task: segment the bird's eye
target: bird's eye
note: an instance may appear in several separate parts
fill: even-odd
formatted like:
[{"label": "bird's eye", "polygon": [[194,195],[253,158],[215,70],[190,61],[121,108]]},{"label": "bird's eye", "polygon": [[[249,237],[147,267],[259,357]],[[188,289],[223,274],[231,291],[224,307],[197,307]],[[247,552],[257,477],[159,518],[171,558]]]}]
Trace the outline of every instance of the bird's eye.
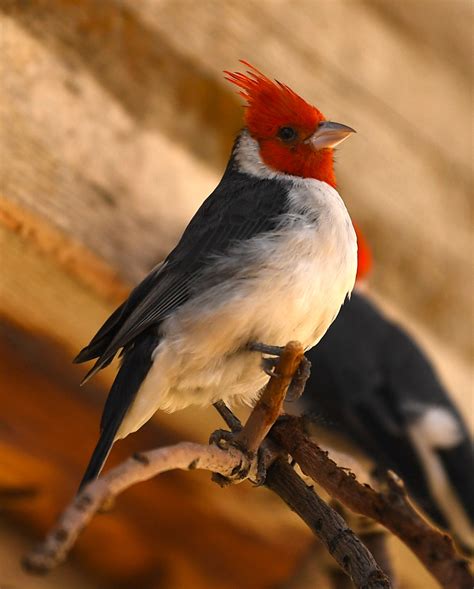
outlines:
[{"label": "bird's eye", "polygon": [[297,136],[297,132],[291,127],[281,127],[278,132],[278,137],[284,141],[287,142],[294,140]]}]

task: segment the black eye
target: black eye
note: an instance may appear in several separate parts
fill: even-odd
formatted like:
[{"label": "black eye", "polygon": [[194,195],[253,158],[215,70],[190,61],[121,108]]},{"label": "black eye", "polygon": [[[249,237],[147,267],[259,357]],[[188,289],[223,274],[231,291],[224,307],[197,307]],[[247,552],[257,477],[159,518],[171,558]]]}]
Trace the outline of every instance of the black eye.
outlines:
[{"label": "black eye", "polygon": [[281,127],[278,132],[278,137],[284,141],[287,142],[294,140],[297,136],[297,132],[291,127]]}]

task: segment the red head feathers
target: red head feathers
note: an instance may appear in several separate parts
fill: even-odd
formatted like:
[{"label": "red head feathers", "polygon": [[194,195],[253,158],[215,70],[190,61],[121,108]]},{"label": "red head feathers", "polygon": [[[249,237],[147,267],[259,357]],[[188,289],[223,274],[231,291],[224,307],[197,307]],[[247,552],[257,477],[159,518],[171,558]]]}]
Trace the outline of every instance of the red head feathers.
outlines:
[{"label": "red head feathers", "polygon": [[247,102],[245,122],[250,135],[259,142],[261,159],[272,169],[289,174],[321,180],[335,186],[335,178],[333,168],[333,147],[349,135],[353,130],[337,123],[329,123],[317,108],[309,104],[283,83],[271,80],[247,62],[240,61],[250,69],[245,73],[234,73],[226,71],[226,79],[241,89],[239,93]]},{"label": "red head feathers", "polygon": [[297,128],[306,130],[307,134],[311,135],[321,121],[326,120],[320,111],[309,104],[286,85],[280,82],[271,80],[258,70],[247,62],[241,60],[241,63],[250,68],[247,74],[226,72],[226,79],[242,89],[239,93],[247,102],[247,107],[245,115],[245,123],[252,135],[259,138],[267,138],[274,137],[281,126],[286,125],[290,122]]}]

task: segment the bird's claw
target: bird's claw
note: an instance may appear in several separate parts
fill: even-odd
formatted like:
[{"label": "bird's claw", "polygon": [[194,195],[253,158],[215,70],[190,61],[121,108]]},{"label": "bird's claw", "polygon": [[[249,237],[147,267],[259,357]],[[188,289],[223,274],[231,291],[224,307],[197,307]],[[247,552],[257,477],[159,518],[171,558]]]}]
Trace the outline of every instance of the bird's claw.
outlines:
[{"label": "bird's claw", "polygon": [[222,487],[228,486],[235,483],[240,482],[248,478],[252,465],[253,457],[246,454],[240,446],[235,441],[235,433],[226,430],[218,429],[212,433],[209,439],[209,443],[214,445],[226,451],[231,445],[242,451],[243,459],[233,470],[228,477],[214,472],[211,479]]},{"label": "bird's claw", "polygon": [[[286,396],[286,401],[290,402],[295,401],[301,396],[304,391],[306,383],[310,375],[311,367],[311,363],[304,355],[296,372],[288,388]],[[258,342],[253,342],[249,344],[250,351],[256,351],[271,356],[262,358],[262,369],[269,377],[280,377],[274,372],[284,348],[277,346],[273,346]]]},{"label": "bird's claw", "polygon": [[272,357],[270,358],[262,358],[262,368],[265,373],[266,374],[271,377],[280,377],[280,375],[276,373],[275,372],[274,370],[277,364],[278,364],[279,358]]},{"label": "bird's claw", "polygon": [[209,445],[213,444],[220,448],[220,449],[227,450],[234,440],[235,436],[233,432],[221,429],[218,429],[211,433],[209,440]]},{"label": "bird's claw", "polygon": [[278,377],[274,370],[278,362],[284,348],[283,347],[268,345],[263,343],[257,342],[253,342],[249,344],[249,350],[259,352],[270,356],[272,357],[268,357],[262,358],[262,368],[265,373],[270,377]]},{"label": "bird's claw", "polygon": [[249,478],[255,486],[260,486],[264,484],[266,479],[268,469],[278,455],[282,454],[280,450],[276,450],[274,446],[269,440],[265,440],[256,455],[247,453],[240,445],[235,442],[235,433],[224,430],[217,430],[210,435],[210,443],[215,445],[224,450],[228,449],[231,446],[238,448],[243,455],[243,459],[234,469],[229,476],[225,476],[218,473],[212,473],[212,480],[222,487],[237,483]]},{"label": "bird's claw", "polygon": [[261,486],[265,483],[268,469],[272,463],[274,459],[274,452],[264,444],[259,448],[257,455],[257,461],[256,466],[255,475],[252,481],[255,487]]},{"label": "bird's claw", "polygon": [[310,376],[311,370],[311,362],[304,356],[303,356],[296,372],[288,388],[285,401],[291,402],[295,401],[301,396],[304,391],[307,381]]}]

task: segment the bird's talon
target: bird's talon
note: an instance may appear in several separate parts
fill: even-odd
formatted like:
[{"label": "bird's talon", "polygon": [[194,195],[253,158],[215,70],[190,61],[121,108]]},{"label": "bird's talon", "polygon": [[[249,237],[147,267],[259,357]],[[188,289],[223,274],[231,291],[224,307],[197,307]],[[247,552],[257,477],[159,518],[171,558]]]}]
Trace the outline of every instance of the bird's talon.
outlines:
[{"label": "bird's talon", "polygon": [[262,368],[265,373],[266,374],[271,377],[280,377],[280,375],[276,373],[275,373],[274,369],[278,363],[279,358],[262,358]]},{"label": "bird's talon", "polygon": [[258,450],[257,458],[256,475],[253,481],[254,486],[258,487],[264,485],[266,479],[269,462],[267,458],[267,453],[266,449],[262,447]]},{"label": "bird's talon", "polygon": [[270,440],[266,439],[258,450],[256,459],[253,470],[253,477],[251,481],[255,486],[261,486],[265,484],[268,470],[277,457],[286,456],[286,453],[283,451]]},{"label": "bird's talon", "polygon": [[228,477],[227,477],[218,473],[212,473],[212,480],[223,487],[242,481],[248,478],[253,460],[253,456],[247,456],[240,446],[235,441],[236,436],[235,433],[226,430],[218,429],[212,433],[209,439],[209,443],[215,445],[221,449],[226,451],[231,445],[237,448],[243,453],[243,459],[232,471]]},{"label": "bird's talon", "polygon": [[221,449],[226,450],[232,443],[235,437],[233,433],[229,431],[221,429],[219,429],[213,432],[212,432],[209,438],[209,445],[213,444]]},{"label": "bird's talon", "polygon": [[299,366],[288,388],[285,401],[289,402],[293,402],[300,398],[300,397],[304,391],[307,381],[310,376],[311,370],[311,362],[303,355]]}]

